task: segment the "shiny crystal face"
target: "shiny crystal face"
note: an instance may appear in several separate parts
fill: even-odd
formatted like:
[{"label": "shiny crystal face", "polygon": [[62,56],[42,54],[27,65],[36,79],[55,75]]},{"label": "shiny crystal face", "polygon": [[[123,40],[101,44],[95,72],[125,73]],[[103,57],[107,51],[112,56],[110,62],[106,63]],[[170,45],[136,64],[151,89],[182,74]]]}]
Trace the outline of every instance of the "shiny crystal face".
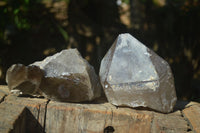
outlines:
[{"label": "shiny crystal face", "polygon": [[84,59],[81,56],[77,49],[68,49],[49,57],[40,62],[35,62],[33,65],[39,66],[41,69],[45,71],[45,77],[41,85],[41,89],[45,94],[48,98],[59,101],[66,101],[75,102],[90,101],[98,97],[100,97],[101,93],[101,88],[98,77],[95,73],[94,68]]},{"label": "shiny crystal face", "polygon": [[108,100],[110,102],[115,105],[120,106],[126,106],[135,107],[142,106],[147,107],[163,112],[171,112],[176,101],[176,95],[174,85],[173,76],[170,68],[167,62],[160,57],[136,39],[129,34],[120,34],[101,62],[100,71],[99,75],[100,75],[101,82]]}]

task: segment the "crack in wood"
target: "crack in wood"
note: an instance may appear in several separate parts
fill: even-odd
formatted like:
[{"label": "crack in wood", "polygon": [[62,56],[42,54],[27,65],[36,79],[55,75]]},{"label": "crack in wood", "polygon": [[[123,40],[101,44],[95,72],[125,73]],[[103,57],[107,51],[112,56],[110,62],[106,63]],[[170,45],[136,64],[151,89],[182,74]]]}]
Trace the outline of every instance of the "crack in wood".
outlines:
[{"label": "crack in wood", "polygon": [[2,103],[5,99],[7,95],[6,94],[0,99],[0,103]]},{"label": "crack in wood", "polygon": [[[181,116],[182,118],[183,116],[183,118],[187,123],[187,132],[193,131],[191,126],[192,126],[188,119],[184,114],[182,111],[183,110],[180,110]],[[191,104],[191,106],[192,106],[192,105]]]},{"label": "crack in wood", "polygon": [[150,125],[151,131],[149,132],[154,132],[152,130],[153,128],[154,118],[155,120],[153,112],[152,114],[151,125],[151,127]]},{"label": "crack in wood", "polygon": [[105,129],[106,123],[108,122],[106,122],[108,114],[107,115],[108,109],[105,105],[103,105],[106,109],[106,114],[105,112],[106,115],[104,124],[103,128]]},{"label": "crack in wood", "polygon": [[46,128],[45,130],[46,126],[46,122],[47,110],[47,106],[50,101],[51,100],[48,100],[45,105],[45,109],[44,118],[43,129],[43,133],[45,133],[45,132]]}]

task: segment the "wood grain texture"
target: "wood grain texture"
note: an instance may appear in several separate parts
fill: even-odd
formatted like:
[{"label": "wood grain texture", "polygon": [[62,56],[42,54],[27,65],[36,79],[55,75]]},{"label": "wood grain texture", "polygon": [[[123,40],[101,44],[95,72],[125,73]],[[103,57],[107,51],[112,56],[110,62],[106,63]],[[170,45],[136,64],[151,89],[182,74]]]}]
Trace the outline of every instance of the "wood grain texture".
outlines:
[{"label": "wood grain texture", "polygon": [[116,132],[123,133],[128,133],[137,132],[146,133],[150,132],[151,127],[152,115],[151,113],[139,112],[135,110],[129,109],[118,109],[114,106],[108,103],[100,104],[80,104],[64,103],[50,102],[48,105],[47,109],[46,126],[46,131],[49,133],[59,132],[76,133],[82,132],[87,133],[103,133],[105,128],[109,126],[113,127],[115,131]]},{"label": "wood grain texture", "polygon": [[192,128],[196,133],[200,133],[200,104],[198,103],[193,102],[189,104],[191,105],[187,107],[183,110],[183,115],[188,119],[190,124]]},{"label": "wood grain texture", "polygon": [[[31,114],[39,123],[42,127],[43,127],[45,123],[45,119],[46,109],[45,111],[46,105],[48,100],[47,99],[31,98],[18,97],[15,95],[9,95],[5,98],[4,103],[13,105],[14,106],[24,106],[28,109],[30,113],[28,114]],[[38,124],[38,123],[33,122],[36,124]],[[39,125],[35,125],[37,126]]]},{"label": "wood grain texture", "polygon": [[166,133],[164,132],[171,133],[186,133],[189,127],[188,128],[187,121],[185,121],[184,116],[183,118],[180,111],[177,111],[169,114],[165,114],[155,113],[154,115],[154,119],[152,127],[152,133],[158,133],[162,132]]},{"label": "wood grain texture", "polygon": [[4,103],[0,104],[0,119],[1,117],[0,126],[0,132],[3,133],[11,132],[18,133],[25,133],[26,124],[25,120],[26,122],[26,110],[25,106],[14,106],[10,104],[7,104]]},{"label": "wood grain texture", "polygon": [[165,133],[200,133],[199,123],[200,117],[200,103],[192,102],[179,102],[175,108],[174,112],[167,114],[160,113],[148,110],[141,109],[137,109],[122,107],[118,107],[111,105],[113,104],[108,103],[103,100],[97,101],[94,103],[87,103],[82,104],[78,103],[68,103],[52,101],[48,102],[47,99],[32,98],[24,97],[19,97],[16,95],[10,94],[3,89],[2,89],[0,85],[0,91],[4,96],[3,100],[0,104],[0,133],[6,133],[14,131],[16,132],[43,133],[41,132],[52,133],[113,133]]}]

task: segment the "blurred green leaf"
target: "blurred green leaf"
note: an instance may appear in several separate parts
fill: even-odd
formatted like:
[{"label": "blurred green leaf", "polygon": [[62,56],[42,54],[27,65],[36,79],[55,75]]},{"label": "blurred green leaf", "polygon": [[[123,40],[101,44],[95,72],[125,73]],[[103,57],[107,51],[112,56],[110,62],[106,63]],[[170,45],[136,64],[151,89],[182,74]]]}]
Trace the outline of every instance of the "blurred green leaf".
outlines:
[{"label": "blurred green leaf", "polygon": [[29,4],[29,0],[24,0],[26,4]]},{"label": "blurred green leaf", "polygon": [[61,26],[57,25],[59,31],[62,35],[66,42],[67,40],[68,42],[69,37],[68,34]]},{"label": "blurred green leaf", "polygon": [[5,13],[7,13],[7,8],[6,8],[2,11]]},{"label": "blurred green leaf", "polygon": [[70,3],[70,0],[65,0],[66,3]]},{"label": "blurred green leaf", "polygon": [[123,3],[130,4],[130,0],[122,0]]},{"label": "blurred green leaf", "polygon": [[14,20],[15,24],[16,25],[18,29],[25,29],[26,30],[30,28],[30,24],[28,22],[26,18],[20,18],[19,16],[15,16]]},{"label": "blurred green leaf", "polygon": [[14,12],[15,15],[19,13],[20,9],[15,9]]}]

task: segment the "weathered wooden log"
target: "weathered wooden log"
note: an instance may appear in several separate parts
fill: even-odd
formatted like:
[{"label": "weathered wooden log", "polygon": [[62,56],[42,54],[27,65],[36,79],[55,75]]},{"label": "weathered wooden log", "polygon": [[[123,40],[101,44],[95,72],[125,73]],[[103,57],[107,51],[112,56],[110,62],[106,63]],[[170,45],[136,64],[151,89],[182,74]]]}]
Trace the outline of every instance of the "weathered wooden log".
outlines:
[{"label": "weathered wooden log", "polygon": [[86,103],[82,104],[74,103],[69,103],[50,101],[50,102],[46,99],[33,98],[27,97],[19,97],[16,95],[10,94],[6,91],[5,87],[0,86],[0,98],[3,97],[0,106],[0,133],[17,132],[15,133],[22,132],[34,132],[59,133],[78,133],[82,132],[87,133],[134,133],[159,133],[163,132],[168,133],[192,133],[194,132],[199,133],[200,131],[199,127],[200,123],[200,104],[195,102],[178,102],[174,112],[167,114],[165,114],[147,110],[117,107],[110,104],[106,102],[95,103]]}]

